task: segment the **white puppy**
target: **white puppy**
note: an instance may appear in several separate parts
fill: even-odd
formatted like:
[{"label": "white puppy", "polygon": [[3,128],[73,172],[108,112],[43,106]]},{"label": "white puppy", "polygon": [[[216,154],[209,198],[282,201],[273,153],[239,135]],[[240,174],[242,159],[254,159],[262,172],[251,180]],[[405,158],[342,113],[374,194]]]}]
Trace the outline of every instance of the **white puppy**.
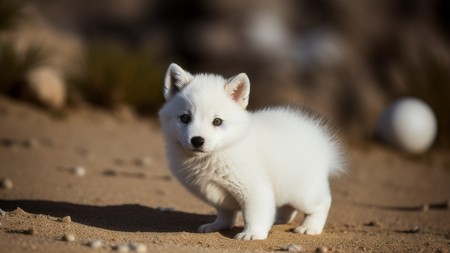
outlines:
[{"label": "white puppy", "polygon": [[320,234],[326,221],[331,202],[331,197],[328,179],[329,175],[339,172],[343,167],[341,147],[321,119],[303,111],[279,107],[253,112],[246,111],[250,89],[250,83],[246,74],[242,73],[227,80],[218,75],[206,74],[192,75],[175,64],[170,64],[166,74],[164,88],[165,103],[159,113],[165,140],[170,168],[179,181],[194,194],[217,209],[217,219],[212,223],[202,225],[197,231],[204,233],[233,228],[237,211],[242,210],[246,228],[234,238],[247,240],[266,239],[273,222],[286,223],[291,221],[299,210],[307,215],[302,224],[294,232],[305,234]]}]

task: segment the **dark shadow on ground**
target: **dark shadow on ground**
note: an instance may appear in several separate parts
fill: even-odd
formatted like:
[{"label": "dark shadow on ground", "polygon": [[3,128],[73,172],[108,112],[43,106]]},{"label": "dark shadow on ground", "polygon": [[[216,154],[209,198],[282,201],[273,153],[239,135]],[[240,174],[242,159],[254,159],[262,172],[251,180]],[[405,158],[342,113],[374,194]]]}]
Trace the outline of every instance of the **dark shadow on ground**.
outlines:
[{"label": "dark shadow on ground", "polygon": [[403,211],[419,212],[433,209],[436,210],[442,210],[449,209],[450,207],[450,200],[438,203],[427,203],[422,205],[406,206],[387,206],[370,204],[360,203],[352,203],[354,204],[370,208],[373,208],[382,210]]},{"label": "dark shadow on ground", "polygon": [[59,217],[70,216],[72,221],[90,226],[106,229],[119,231],[132,232],[195,232],[200,225],[214,221],[214,215],[206,215],[189,213],[178,211],[164,211],[157,209],[136,204],[115,205],[105,206],[98,206],[41,200],[0,200],[0,208],[5,211],[12,211],[19,207],[25,211],[34,214],[41,214]]}]

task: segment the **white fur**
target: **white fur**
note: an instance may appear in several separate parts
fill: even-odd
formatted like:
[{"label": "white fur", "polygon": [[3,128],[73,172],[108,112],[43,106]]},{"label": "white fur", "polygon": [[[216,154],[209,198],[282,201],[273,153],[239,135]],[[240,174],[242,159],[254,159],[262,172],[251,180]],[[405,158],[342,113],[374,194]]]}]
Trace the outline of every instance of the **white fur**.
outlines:
[{"label": "white fur", "polygon": [[[320,119],[298,110],[278,107],[257,111],[252,113],[245,110],[251,85],[246,74],[240,74],[229,80],[217,75],[205,74],[191,75],[176,64],[171,64],[166,74],[165,93],[166,102],[159,113],[165,139],[170,168],[179,181],[194,194],[216,208],[218,216],[213,223],[202,225],[197,231],[204,233],[228,229],[234,226],[237,211],[242,210],[245,223],[244,230],[234,238],[246,240],[266,239],[273,223],[288,223],[294,218],[298,210],[307,214],[303,224],[296,228],[295,232],[305,234],[320,234],[323,229],[331,203],[331,197],[328,180],[329,175],[339,172],[343,166],[340,146]],[[191,142],[191,137],[199,136],[204,139],[203,147],[195,148]],[[192,121],[186,124],[179,120],[182,114],[190,115]],[[224,120],[220,126],[214,126],[212,122],[216,117]]]}]

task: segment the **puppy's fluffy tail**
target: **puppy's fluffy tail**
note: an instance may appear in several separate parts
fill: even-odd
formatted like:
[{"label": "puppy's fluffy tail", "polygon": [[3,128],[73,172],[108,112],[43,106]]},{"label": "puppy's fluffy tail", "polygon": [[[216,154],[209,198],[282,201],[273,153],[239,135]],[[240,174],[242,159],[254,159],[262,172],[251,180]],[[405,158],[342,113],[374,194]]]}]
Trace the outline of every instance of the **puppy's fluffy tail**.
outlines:
[{"label": "puppy's fluffy tail", "polygon": [[348,161],[347,162],[346,154],[343,142],[340,138],[340,132],[334,123],[324,118],[324,116],[313,111],[307,107],[300,108],[301,113],[314,122],[315,122],[316,126],[320,128],[323,132],[322,132],[326,137],[328,139],[330,151],[331,156],[329,161],[328,174],[330,176],[336,176],[346,172],[347,165]]},{"label": "puppy's fluffy tail", "polygon": [[329,169],[329,175],[332,176],[336,176],[341,174],[347,172],[346,166],[347,167],[348,162],[346,158],[345,151],[342,144],[340,140],[334,139],[332,141],[332,148],[333,150],[331,159],[331,163]]}]

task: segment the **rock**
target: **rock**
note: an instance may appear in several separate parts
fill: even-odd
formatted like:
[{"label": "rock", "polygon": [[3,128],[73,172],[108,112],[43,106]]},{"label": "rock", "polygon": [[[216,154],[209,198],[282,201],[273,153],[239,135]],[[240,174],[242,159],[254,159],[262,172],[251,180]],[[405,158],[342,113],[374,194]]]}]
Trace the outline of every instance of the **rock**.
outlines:
[{"label": "rock", "polygon": [[121,252],[129,252],[130,250],[130,246],[127,244],[121,244],[117,245],[114,247],[112,248],[116,251]]},{"label": "rock", "polygon": [[17,144],[13,139],[8,138],[4,138],[0,140],[1,145],[5,147],[10,148]]},{"label": "rock", "polygon": [[74,235],[70,233],[66,233],[66,235],[65,233],[62,239],[65,241],[70,242],[76,241],[75,240],[75,235]]},{"label": "rock", "polygon": [[24,210],[19,207],[18,207],[13,211],[10,213],[15,216],[18,215],[25,215],[27,214]]},{"label": "rock", "polygon": [[415,226],[413,229],[409,230],[410,233],[415,233],[413,234],[418,233],[419,233],[421,229],[419,226]]},{"label": "rock", "polygon": [[36,139],[27,139],[29,140],[25,140],[23,143],[23,146],[26,148],[37,148],[39,145],[39,141]]},{"label": "rock", "polygon": [[40,67],[30,71],[26,76],[27,88],[27,97],[40,104],[51,109],[61,109],[65,105],[66,97],[66,85],[60,73],[51,67]]},{"label": "rock", "polygon": [[429,149],[429,148],[433,143],[437,134],[437,121],[435,115],[432,110],[427,104],[420,100],[415,98],[405,98],[397,101],[385,110],[379,120],[377,128],[377,134],[386,142],[402,150],[412,153],[422,153]]},{"label": "rock", "polygon": [[23,232],[26,234],[31,235],[36,235],[37,233],[37,231],[35,227],[32,227],[27,230]]},{"label": "rock", "polygon": [[282,251],[295,252],[301,252],[303,251],[303,247],[301,245],[295,244],[289,244],[281,248]]},{"label": "rock", "polygon": [[107,170],[103,171],[103,175],[108,176],[117,176],[118,174],[118,172],[113,169],[105,169]]},{"label": "rock", "polygon": [[146,253],[147,251],[147,247],[146,245],[141,243],[137,243],[131,242],[129,245],[130,249],[133,251],[140,253]]},{"label": "rock", "polygon": [[7,178],[4,178],[0,180],[0,188],[5,189],[12,189],[13,187],[13,183],[11,179]]},{"label": "rock", "polygon": [[30,17],[21,21],[19,26],[11,34],[5,34],[6,37],[14,41],[20,56],[24,55],[24,52],[29,49],[38,46],[43,49],[45,63],[66,74],[70,75],[79,73],[81,69],[80,63],[83,59],[83,53],[84,45],[81,36],[71,31],[71,29],[61,29],[53,23],[47,14],[43,12],[39,4],[29,1],[24,8],[25,16]]},{"label": "rock", "polygon": [[71,223],[71,216],[67,216],[63,217],[61,221],[64,223]]},{"label": "rock", "polygon": [[382,226],[381,222],[377,221],[371,221],[369,222],[364,224],[365,226],[374,227],[380,227]]},{"label": "rock", "polygon": [[142,167],[146,167],[150,166],[153,162],[153,161],[150,157],[144,156],[145,157],[136,158],[134,162],[136,166]]},{"label": "rock", "polygon": [[72,173],[78,176],[82,177],[86,175],[86,169],[82,166],[77,166],[71,169]]},{"label": "rock", "polygon": [[315,252],[318,253],[324,253],[328,252],[328,248],[322,246],[322,247],[317,248]]},{"label": "rock", "polygon": [[103,246],[103,242],[100,240],[91,240],[87,242],[86,245],[90,247],[90,248],[97,249],[102,247]]}]

